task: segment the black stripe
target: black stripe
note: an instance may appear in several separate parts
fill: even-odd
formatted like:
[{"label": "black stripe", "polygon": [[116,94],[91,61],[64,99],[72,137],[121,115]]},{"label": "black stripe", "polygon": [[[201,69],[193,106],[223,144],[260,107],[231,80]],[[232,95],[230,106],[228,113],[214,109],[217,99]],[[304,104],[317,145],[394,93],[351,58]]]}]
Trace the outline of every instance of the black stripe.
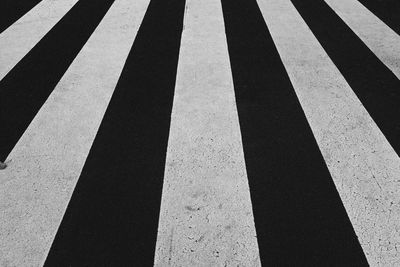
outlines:
[{"label": "black stripe", "polygon": [[371,51],[323,0],[291,0],[329,56],[338,68],[355,93],[395,150],[400,156],[400,81]]},{"label": "black stripe", "polygon": [[0,134],[0,161],[5,159],[39,110],[53,90],[58,82],[97,26],[114,0],[80,0],[56,25],[0,82],[0,125],[1,129]]},{"label": "black stripe", "polygon": [[0,33],[2,32],[26,13],[30,10],[42,0],[2,0],[0,4]]},{"label": "black stripe", "polygon": [[152,0],[148,8],[114,93],[70,202],[47,259],[46,266],[152,266],[153,264],[166,155],[180,41],[183,24],[184,0],[174,0],[164,1]]},{"label": "black stripe", "polygon": [[400,35],[400,0],[357,0],[360,2],[386,24],[390,27],[396,32]]},{"label": "black stripe", "polygon": [[263,266],[366,266],[367,262],[322,156],[281,61],[256,2],[252,0],[222,0],[228,45],[233,77],[249,182],[261,259]]}]

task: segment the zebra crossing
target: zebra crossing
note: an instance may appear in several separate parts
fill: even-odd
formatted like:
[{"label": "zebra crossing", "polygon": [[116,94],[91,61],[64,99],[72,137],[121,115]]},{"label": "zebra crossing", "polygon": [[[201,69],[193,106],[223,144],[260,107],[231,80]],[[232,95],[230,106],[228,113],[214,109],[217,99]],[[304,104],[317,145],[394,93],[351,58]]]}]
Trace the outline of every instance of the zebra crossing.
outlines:
[{"label": "zebra crossing", "polygon": [[[374,253],[381,244],[376,239],[384,240],[389,230],[394,229],[397,222],[389,220],[382,220],[382,213],[390,214],[391,206],[396,200],[386,193],[382,200],[382,192],[398,191],[398,187],[394,186],[395,182],[400,175],[400,161],[397,155],[356,97],[340,73],[318,43],[289,2],[279,1],[259,2],[259,4],[276,45],[307,118],[325,161],[360,242],[367,257],[374,257],[375,261],[385,265],[394,263],[385,261],[379,253]],[[368,201],[372,194],[376,201],[382,203],[379,207],[379,211]],[[363,181],[363,185],[357,185],[356,180]]]},{"label": "zebra crossing", "polygon": [[0,80],[37,44],[37,43],[79,0],[65,1],[58,5],[54,5],[54,1],[50,0],[40,2],[31,12],[29,12],[1,34],[0,43],[0,47],[5,47],[8,49],[2,49],[1,59]]},{"label": "zebra crossing", "polygon": [[357,1],[346,1],[346,2],[334,0],[326,0],[327,3],[343,20],[384,64],[394,73],[397,78],[400,78],[400,66],[398,63],[398,56],[400,53],[400,36],[395,33],[391,28],[387,26],[370,12],[370,11]]},{"label": "zebra crossing", "polygon": [[[135,33],[146,9],[148,1],[117,1],[109,10],[91,37],[77,56],[12,151],[10,155],[12,161],[9,168],[4,171],[7,181],[2,188],[2,194],[4,198],[4,205],[13,205],[17,203],[21,206],[16,210],[7,210],[1,220],[5,234],[14,231],[14,235],[3,236],[2,240],[6,243],[6,248],[2,248],[3,252],[11,251],[17,259],[25,260],[14,264],[40,264],[40,258],[36,259],[37,255],[45,255],[46,251],[50,245],[67,205],[105,111],[135,36],[127,33]],[[15,216],[15,212],[24,213],[28,216],[21,220],[20,216]],[[11,240],[17,238],[19,243],[12,246]],[[27,220],[34,219],[30,224]],[[131,9],[135,12],[125,12]]]},{"label": "zebra crossing", "polygon": [[373,0],[252,0],[172,0],[168,1],[146,0],[43,0],[35,4],[21,2],[22,17],[1,20],[0,47],[0,159],[8,166],[0,171],[0,266],[279,266],[283,265],[400,266],[400,104],[400,63],[400,38],[396,21],[383,15]]}]

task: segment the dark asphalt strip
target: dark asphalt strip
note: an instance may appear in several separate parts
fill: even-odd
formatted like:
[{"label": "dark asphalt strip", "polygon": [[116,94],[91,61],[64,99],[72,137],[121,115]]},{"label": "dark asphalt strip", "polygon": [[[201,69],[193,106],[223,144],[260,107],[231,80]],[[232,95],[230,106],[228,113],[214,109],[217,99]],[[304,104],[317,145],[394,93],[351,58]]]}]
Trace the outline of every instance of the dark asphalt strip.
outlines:
[{"label": "dark asphalt strip", "polygon": [[396,33],[400,35],[400,0],[357,0],[361,3],[366,7],[380,19],[386,24],[393,29]]},{"label": "dark asphalt strip", "polygon": [[39,3],[42,0],[2,0],[0,4],[0,33],[2,32],[15,22],[26,13]]},{"label": "dark asphalt strip", "polygon": [[342,74],[364,106],[399,156],[400,154],[400,81],[373,53],[323,0],[291,0],[311,30]]},{"label": "dark asphalt strip", "polygon": [[226,31],[245,157],[262,266],[368,266],[365,257],[310,128],[258,7],[255,0],[222,0]]},{"label": "dark asphalt strip", "polygon": [[47,259],[46,266],[153,266],[166,155],[181,35],[183,26],[184,0],[172,0],[166,1],[152,0],[148,8],[129,55],[114,93],[94,142]]},{"label": "dark asphalt strip", "polygon": [[0,125],[1,129],[0,134],[0,161],[4,161],[50,94],[67,69],[91,35],[113,2],[113,0],[81,0],[57,23],[35,47],[0,81]]}]

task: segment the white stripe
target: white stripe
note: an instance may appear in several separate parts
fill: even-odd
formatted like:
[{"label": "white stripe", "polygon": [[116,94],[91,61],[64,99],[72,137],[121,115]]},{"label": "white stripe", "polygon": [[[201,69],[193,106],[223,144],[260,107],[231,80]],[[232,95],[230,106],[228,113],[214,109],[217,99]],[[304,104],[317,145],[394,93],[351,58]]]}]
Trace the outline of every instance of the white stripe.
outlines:
[{"label": "white stripe", "polygon": [[272,36],[319,146],[363,249],[370,264],[374,266],[396,266],[400,264],[400,252],[399,248],[400,232],[400,159],[385,138],[355,95],[352,90],[305,23],[289,0],[258,0],[259,5]]},{"label": "white stripe", "polygon": [[359,2],[356,0],[324,0],[368,47],[400,80],[400,36],[378,18]]},{"label": "white stripe", "polygon": [[49,248],[59,225],[79,176],[103,116],[111,97],[140,24],[148,5],[149,0],[116,0],[106,15],[57,86],[8,157],[9,164],[8,168],[0,172],[0,266],[37,266],[43,264]]},{"label": "white stripe", "polygon": [[168,147],[155,258],[155,266],[260,266],[260,262],[253,216],[236,107],[224,26],[221,4],[219,0],[187,0],[183,34],[181,44]]},{"label": "white stripe", "polygon": [[4,78],[11,69],[35,46],[56,23],[75,5],[78,0],[43,0],[30,11],[21,18],[2,33],[0,35],[0,80]]}]

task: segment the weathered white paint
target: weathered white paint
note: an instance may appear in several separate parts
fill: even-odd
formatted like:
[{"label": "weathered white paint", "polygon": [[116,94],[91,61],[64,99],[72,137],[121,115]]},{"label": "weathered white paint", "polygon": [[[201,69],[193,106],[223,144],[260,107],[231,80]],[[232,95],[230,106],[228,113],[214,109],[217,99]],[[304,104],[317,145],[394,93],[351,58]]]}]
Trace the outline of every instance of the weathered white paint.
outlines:
[{"label": "weathered white paint", "polygon": [[352,30],[369,48],[400,80],[400,36],[373,14],[357,0],[324,0]]},{"label": "weathered white paint", "polygon": [[101,121],[117,82],[150,0],[116,0],[91,37],[73,62],[48,99],[8,157],[9,166],[0,172],[0,266],[41,266],[44,261],[77,181]]},{"label": "weathered white paint", "polygon": [[155,258],[155,266],[161,267],[170,266],[260,266],[259,255],[242,145],[225,33],[221,4],[219,0],[187,0],[184,22],[184,29],[182,37],[167,156]]},{"label": "weathered white paint", "polygon": [[357,98],[348,84],[330,59],[299,14],[289,0],[258,0],[259,5],[272,36],[319,146],[360,242],[369,262],[373,266],[400,266],[400,159]]},{"label": "weathered white paint", "polygon": [[4,78],[11,69],[37,44],[45,35],[79,0],[43,0],[26,14],[3,32],[0,35],[0,80]]}]

